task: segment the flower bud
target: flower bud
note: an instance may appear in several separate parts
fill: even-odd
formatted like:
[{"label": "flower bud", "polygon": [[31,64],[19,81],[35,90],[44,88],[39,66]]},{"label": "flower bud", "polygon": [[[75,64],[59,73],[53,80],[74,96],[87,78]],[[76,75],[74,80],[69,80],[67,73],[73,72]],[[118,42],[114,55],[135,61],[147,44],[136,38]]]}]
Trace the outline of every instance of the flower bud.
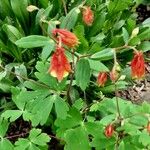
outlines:
[{"label": "flower bud", "polygon": [[139,32],[139,27],[137,27],[133,29],[131,36],[131,38],[136,37]]},{"label": "flower bud", "polygon": [[148,133],[150,134],[150,121],[149,121],[146,128]]},{"label": "flower bud", "polygon": [[136,79],[140,79],[144,77],[145,75],[145,63],[143,54],[140,50],[139,52],[135,52],[134,56],[131,62],[131,74],[132,78]]},{"label": "flower bud", "polygon": [[79,43],[78,39],[75,34],[65,29],[54,29],[52,32],[52,33],[54,37],[54,39],[55,37],[58,42],[60,37],[62,43],[67,46],[71,48],[72,48],[78,45]]},{"label": "flower bud", "polygon": [[84,23],[89,26],[91,26],[94,20],[94,16],[93,12],[89,6],[85,6],[84,8],[83,6],[83,13],[82,11],[83,19]]},{"label": "flower bud", "polygon": [[114,132],[114,128],[112,124],[110,124],[106,126],[105,129],[105,133],[104,131],[105,136],[109,138],[112,137],[112,136]]},{"label": "flower bud", "polygon": [[104,86],[107,80],[107,73],[105,72],[101,73],[100,72],[97,78],[97,84],[100,86]]},{"label": "flower bud", "polygon": [[110,79],[113,81],[111,82],[116,82],[117,81],[119,77],[119,73],[121,69],[118,63],[116,62],[112,69],[112,71],[110,73]]}]

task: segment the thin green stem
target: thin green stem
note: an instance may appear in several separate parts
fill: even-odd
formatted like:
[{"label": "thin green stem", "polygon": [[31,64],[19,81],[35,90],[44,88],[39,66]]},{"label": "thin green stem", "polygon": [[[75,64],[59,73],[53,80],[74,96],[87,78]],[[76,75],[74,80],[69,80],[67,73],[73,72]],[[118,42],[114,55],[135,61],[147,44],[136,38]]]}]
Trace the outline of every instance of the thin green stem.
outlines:
[{"label": "thin green stem", "polygon": [[67,10],[65,0],[61,0],[64,8],[65,15],[67,15]]}]

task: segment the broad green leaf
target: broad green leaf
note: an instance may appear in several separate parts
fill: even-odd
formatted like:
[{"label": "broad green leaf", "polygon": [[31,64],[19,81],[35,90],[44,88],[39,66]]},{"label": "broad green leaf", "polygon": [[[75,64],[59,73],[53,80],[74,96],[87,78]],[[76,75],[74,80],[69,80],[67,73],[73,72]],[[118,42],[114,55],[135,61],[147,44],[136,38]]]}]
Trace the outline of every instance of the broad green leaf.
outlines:
[{"label": "broad green leaf", "polygon": [[114,24],[114,30],[118,30],[125,24],[125,20],[121,20],[117,22]]},{"label": "broad green leaf", "polygon": [[[24,66],[24,64],[21,64],[21,65],[15,66],[15,73],[16,73],[16,75],[18,75],[18,76],[16,76],[18,79],[21,82],[23,83],[24,79],[22,78],[21,77],[24,77],[27,78],[27,70],[26,67]],[[22,76],[20,77],[20,76]]]},{"label": "broad green leaf", "polygon": [[22,25],[25,29],[27,31],[29,24],[29,14],[27,10],[26,9],[28,5],[28,0],[21,0],[23,1],[17,0],[10,0],[11,6],[14,13],[17,18]]},{"label": "broad green leaf", "polygon": [[54,42],[47,37],[38,35],[29,35],[31,36],[24,37],[16,41],[15,44],[19,47],[24,48],[28,48],[41,47],[45,46]]},{"label": "broad green leaf", "polygon": [[79,127],[77,128],[68,130],[65,134],[65,138],[66,144],[64,150],[89,150],[91,149],[89,143],[88,136],[84,128],[83,127]]},{"label": "broad green leaf", "polygon": [[7,35],[10,40],[10,41],[14,43],[18,40],[23,36],[16,27],[15,27],[11,25],[4,24],[3,27],[3,29]]},{"label": "broad green leaf", "polygon": [[100,32],[104,24],[106,16],[106,13],[105,12],[101,12],[98,16],[96,16],[94,20],[95,20],[92,26],[91,27],[90,32],[89,30],[89,35],[92,36],[96,35],[96,33]]},{"label": "broad green leaf", "polygon": [[58,128],[63,129],[69,129],[77,126],[81,124],[82,120],[82,115],[81,117],[80,111],[73,107],[68,111],[68,115],[66,119],[65,120],[62,118],[57,118],[57,121],[56,119],[55,124]]},{"label": "broad green leaf", "polygon": [[80,13],[80,9],[77,7],[76,7],[72,9],[63,20],[60,26],[60,28],[65,28],[69,30],[74,28],[75,25],[78,18],[78,14]]},{"label": "broad green leaf", "polygon": [[91,59],[106,60],[108,60],[113,58],[113,56],[114,52],[112,48],[107,48],[105,49],[100,51],[96,53],[91,56]]},{"label": "broad green leaf", "polygon": [[7,120],[5,120],[1,119],[0,122],[0,137],[4,137],[8,129],[8,125],[9,125]]},{"label": "broad green leaf", "polygon": [[10,122],[12,122],[19,118],[22,114],[23,112],[19,110],[6,110],[3,114],[2,112],[2,117],[6,119],[10,118]]},{"label": "broad green leaf", "polygon": [[109,72],[109,70],[103,63],[99,62],[101,61],[91,60],[89,58],[90,68],[96,71],[103,72]]},{"label": "broad green leaf", "polygon": [[15,142],[15,146],[14,150],[26,150],[30,145],[30,141],[26,139],[20,138]]},{"label": "broad green leaf", "polygon": [[150,145],[150,137],[148,133],[144,131],[143,131],[139,138],[139,142],[143,144],[145,146]]},{"label": "broad green leaf", "polygon": [[122,140],[119,145],[119,150],[127,150],[125,148],[125,144]]},{"label": "broad green leaf", "polygon": [[124,39],[125,44],[127,44],[129,39],[129,35],[127,30],[124,28],[122,28],[123,39]]},{"label": "broad green leaf", "polygon": [[150,28],[146,28],[143,32],[138,35],[138,38],[141,40],[150,40]]},{"label": "broad green leaf", "polygon": [[135,46],[140,44],[141,42],[140,38],[139,37],[136,37],[132,38],[129,42],[130,47],[131,46]]},{"label": "broad green leaf", "polygon": [[143,27],[150,27],[150,18],[146,18],[148,19],[144,20],[143,24],[142,22]]},{"label": "broad green leaf", "polygon": [[8,140],[6,139],[1,138],[3,139],[0,139],[0,150],[14,150],[13,144]]},{"label": "broad green leaf", "polygon": [[105,37],[104,33],[100,33],[94,37],[91,37],[91,41],[92,43],[97,42],[98,43],[102,41]]},{"label": "broad green leaf", "polygon": [[76,35],[80,42],[79,46],[77,48],[78,52],[81,53],[87,53],[87,51],[89,48],[89,44],[86,38],[85,37],[85,29],[83,25],[77,25],[73,31]]},{"label": "broad green leaf", "polygon": [[43,48],[42,52],[41,57],[43,61],[47,61],[45,60],[50,56],[51,52],[55,49],[55,43],[52,41],[51,43],[43,47]]},{"label": "broad green leaf", "polygon": [[145,41],[143,42],[142,42],[140,46],[138,48],[144,52],[150,51],[150,41]]},{"label": "broad green leaf", "polygon": [[55,109],[57,116],[57,118],[65,119],[67,117],[67,113],[69,109],[68,105],[67,104],[61,97],[57,96],[55,96]]},{"label": "broad green leaf", "polygon": [[35,72],[35,76],[39,79],[39,81],[44,83],[45,84],[49,87],[53,89],[58,89],[57,86],[57,82],[56,78],[52,77],[48,71],[50,64],[42,62],[43,61],[39,61],[38,63],[37,61],[36,68],[39,72]]},{"label": "broad green leaf", "polygon": [[[105,86],[104,88],[100,88],[102,92],[106,93],[110,93],[115,91],[115,85],[113,84],[111,85]],[[127,83],[128,82],[122,81],[118,81],[116,84],[117,90],[126,89]]]},{"label": "broad green leaf", "polygon": [[75,72],[75,75],[76,83],[79,87],[80,85],[80,88],[84,91],[88,85],[90,81],[90,65],[88,61],[89,60],[84,59],[80,59],[78,63],[77,64]]},{"label": "broad green leaf", "polygon": [[5,18],[7,16],[11,16],[12,18],[13,14],[9,1],[10,0],[0,0],[0,14],[1,18]]},{"label": "broad green leaf", "polygon": [[45,133],[41,133],[42,130],[41,129],[37,129],[33,128],[30,132],[29,138],[31,142],[37,145],[43,146],[47,144],[50,140],[50,137]]},{"label": "broad green leaf", "polygon": [[48,119],[49,116],[52,108],[53,106],[54,100],[54,96],[49,96],[44,99],[41,99],[37,101],[35,101],[35,103],[31,111],[33,115],[31,119],[33,125],[34,124],[35,126],[34,120],[36,120],[36,124],[37,124],[41,123],[39,124],[44,125]]},{"label": "broad green leaf", "polygon": [[116,139],[113,137],[112,137],[108,140],[109,139],[102,137],[104,138],[101,138],[98,136],[96,137],[92,140],[91,145],[93,148],[94,146],[96,150],[100,150],[107,149],[109,150],[109,147],[111,147],[111,150],[114,150],[115,148]]}]

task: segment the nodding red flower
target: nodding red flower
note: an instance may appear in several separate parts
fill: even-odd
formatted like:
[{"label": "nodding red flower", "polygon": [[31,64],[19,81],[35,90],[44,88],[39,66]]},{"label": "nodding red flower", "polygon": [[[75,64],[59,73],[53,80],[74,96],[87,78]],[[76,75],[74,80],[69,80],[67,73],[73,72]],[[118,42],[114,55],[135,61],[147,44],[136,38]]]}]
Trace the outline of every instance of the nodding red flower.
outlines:
[{"label": "nodding red flower", "polygon": [[100,72],[97,78],[97,84],[100,86],[104,86],[107,80],[107,73],[105,72],[100,73],[102,72]]},{"label": "nodding red flower", "polygon": [[51,64],[49,70],[49,71],[52,76],[57,78],[59,82],[70,73],[68,72],[71,72],[71,67],[68,60],[67,59],[66,54],[65,56],[64,49],[61,47],[57,47],[56,50],[52,56],[51,60]]},{"label": "nodding red flower", "polygon": [[54,39],[55,37],[58,42],[60,37],[62,43],[67,46],[71,48],[72,48],[78,45],[79,43],[79,41],[75,34],[65,29],[54,29],[52,32],[52,33],[54,37]]},{"label": "nodding red flower", "polygon": [[145,63],[143,54],[140,50],[139,52],[135,52],[134,57],[131,62],[131,74],[132,78],[139,79],[143,78],[145,75]]},{"label": "nodding red flower", "polygon": [[89,6],[85,6],[84,8],[83,6],[83,13],[82,11],[83,16],[83,20],[86,25],[91,26],[94,20],[94,16],[93,12]]},{"label": "nodding red flower", "polygon": [[147,127],[146,128],[148,133],[150,133],[150,120],[147,124]]},{"label": "nodding red flower", "polygon": [[114,128],[112,124],[110,124],[106,126],[105,129],[105,133],[104,131],[105,136],[109,138],[110,136],[111,138],[114,132]]}]

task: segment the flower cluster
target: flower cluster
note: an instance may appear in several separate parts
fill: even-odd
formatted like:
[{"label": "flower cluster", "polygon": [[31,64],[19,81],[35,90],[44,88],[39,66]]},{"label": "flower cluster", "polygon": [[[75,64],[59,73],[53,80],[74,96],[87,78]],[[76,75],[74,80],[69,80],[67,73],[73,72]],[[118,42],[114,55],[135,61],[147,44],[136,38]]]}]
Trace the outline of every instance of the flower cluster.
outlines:
[{"label": "flower cluster", "polygon": [[69,62],[65,54],[65,50],[62,46],[62,44],[63,44],[69,47],[70,48],[72,48],[78,45],[79,44],[78,37],[77,39],[76,35],[65,29],[55,29],[51,32],[53,33],[53,37],[56,39],[57,43],[56,49],[53,55],[52,54],[50,69],[49,67],[49,71],[52,76],[57,78],[59,82],[71,72],[71,67]]},{"label": "flower cluster", "polygon": [[[79,41],[75,34],[71,32],[66,29],[55,29],[51,31],[54,39],[56,40],[57,44],[56,49],[53,55],[52,54],[50,69],[49,67],[49,72],[52,76],[57,78],[59,82],[71,72],[71,67],[69,62],[65,54],[65,50],[62,45],[67,46],[69,48],[75,48],[79,43]],[[94,15],[90,7],[86,6],[84,6],[83,9],[84,9],[82,14],[83,16],[83,20],[85,23],[85,24],[89,26],[92,25],[94,19]]]},{"label": "flower cluster", "polygon": [[[142,79],[145,75],[145,63],[143,53],[140,51],[136,51],[135,53],[134,51],[134,56],[131,62],[131,75],[133,79]],[[116,62],[113,67],[110,73],[110,78],[113,83],[117,81],[119,78],[120,67],[118,63]],[[107,72],[100,72],[97,78],[97,84],[100,86],[104,86],[107,81]]]}]

